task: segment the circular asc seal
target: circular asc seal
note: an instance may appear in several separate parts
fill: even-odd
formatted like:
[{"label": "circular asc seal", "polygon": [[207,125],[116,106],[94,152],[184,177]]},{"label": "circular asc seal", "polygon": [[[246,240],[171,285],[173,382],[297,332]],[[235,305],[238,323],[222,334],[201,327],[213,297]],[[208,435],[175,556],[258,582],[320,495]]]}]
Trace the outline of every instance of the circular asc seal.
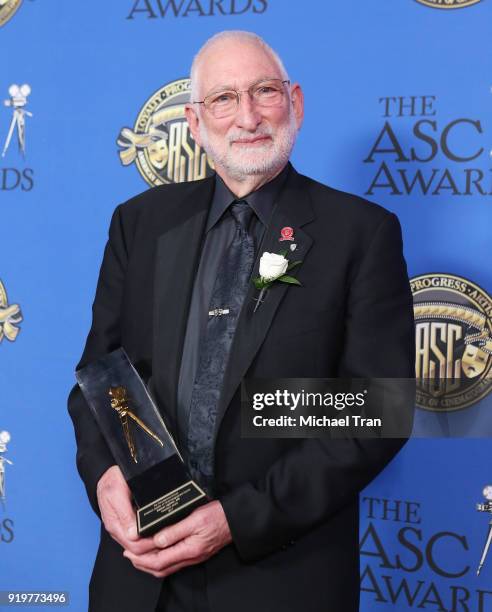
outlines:
[{"label": "circular asc seal", "polygon": [[419,3],[429,7],[441,9],[449,9],[464,8],[476,4],[482,0],[415,0]]},{"label": "circular asc seal", "polygon": [[0,0],[0,26],[4,25],[8,21],[12,18],[19,8],[23,0]]},{"label": "circular asc seal", "polygon": [[190,80],[186,78],[168,83],[158,90],[146,101],[137,117],[133,129],[123,127],[117,141],[121,163],[126,166],[135,163],[140,173],[150,186],[165,184],[192,181],[204,178],[213,172],[213,165],[203,150],[194,140],[189,130],[184,112],[185,104],[189,101],[190,89]]},{"label": "circular asc seal", "polygon": [[416,337],[417,406],[434,411],[454,411],[470,406],[487,395],[492,389],[492,299],[482,288],[465,278],[453,275],[435,273],[414,277],[410,281],[413,296]]}]

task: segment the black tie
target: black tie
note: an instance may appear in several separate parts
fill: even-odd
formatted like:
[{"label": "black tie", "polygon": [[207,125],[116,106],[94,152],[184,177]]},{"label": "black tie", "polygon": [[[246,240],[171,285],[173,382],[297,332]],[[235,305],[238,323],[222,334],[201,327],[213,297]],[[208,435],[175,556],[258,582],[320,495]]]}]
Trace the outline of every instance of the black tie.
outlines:
[{"label": "black tie", "polygon": [[222,388],[224,374],[243,301],[248,290],[250,276],[254,260],[254,241],[248,230],[253,211],[245,200],[231,203],[230,210],[236,222],[236,226],[234,238],[220,267],[213,289],[207,324],[200,346],[199,363],[192,393],[189,417],[187,446],[188,456],[188,465],[192,476],[212,495],[213,489],[214,463],[213,446],[218,404]]}]

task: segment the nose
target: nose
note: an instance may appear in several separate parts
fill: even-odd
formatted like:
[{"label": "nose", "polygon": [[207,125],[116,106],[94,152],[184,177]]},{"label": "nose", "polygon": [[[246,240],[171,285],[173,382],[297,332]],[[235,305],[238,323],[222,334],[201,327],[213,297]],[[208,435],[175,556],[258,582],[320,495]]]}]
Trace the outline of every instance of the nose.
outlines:
[{"label": "nose", "polygon": [[238,109],[236,113],[235,122],[237,126],[249,131],[255,131],[257,127],[262,121],[262,117],[251,97],[246,91],[240,95],[240,100]]}]

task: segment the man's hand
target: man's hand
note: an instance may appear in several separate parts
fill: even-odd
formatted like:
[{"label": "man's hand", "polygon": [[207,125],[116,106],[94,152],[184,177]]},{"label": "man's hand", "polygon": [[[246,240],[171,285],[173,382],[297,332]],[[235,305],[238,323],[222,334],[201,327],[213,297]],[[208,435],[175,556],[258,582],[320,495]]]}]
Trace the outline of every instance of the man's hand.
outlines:
[{"label": "man's hand", "polygon": [[128,547],[124,554],[133,564],[135,568],[149,573],[158,578],[163,578],[187,566],[197,564],[206,560],[232,541],[230,529],[220,501],[213,501],[198,508],[186,518],[179,522],[163,529],[153,536],[153,540],[156,550],[147,551],[139,553]]},{"label": "man's hand", "polygon": [[156,547],[152,538],[138,538],[136,523],[136,517],[131,500],[131,493],[119,467],[114,465],[104,472],[97,485],[97,498],[102,520],[107,531],[124,549],[138,555],[151,551],[155,551]]}]

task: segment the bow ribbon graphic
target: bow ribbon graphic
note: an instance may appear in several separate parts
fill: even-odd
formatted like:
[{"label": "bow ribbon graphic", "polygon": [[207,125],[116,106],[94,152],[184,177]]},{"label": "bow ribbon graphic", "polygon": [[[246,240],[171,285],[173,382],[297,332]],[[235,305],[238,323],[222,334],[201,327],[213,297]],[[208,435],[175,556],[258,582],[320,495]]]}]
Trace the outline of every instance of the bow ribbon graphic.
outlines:
[{"label": "bow ribbon graphic", "polygon": [[13,304],[14,305],[3,307],[0,306],[0,343],[4,335],[9,341],[13,342],[17,337],[19,330],[17,326],[22,320],[22,316],[19,305]]}]

